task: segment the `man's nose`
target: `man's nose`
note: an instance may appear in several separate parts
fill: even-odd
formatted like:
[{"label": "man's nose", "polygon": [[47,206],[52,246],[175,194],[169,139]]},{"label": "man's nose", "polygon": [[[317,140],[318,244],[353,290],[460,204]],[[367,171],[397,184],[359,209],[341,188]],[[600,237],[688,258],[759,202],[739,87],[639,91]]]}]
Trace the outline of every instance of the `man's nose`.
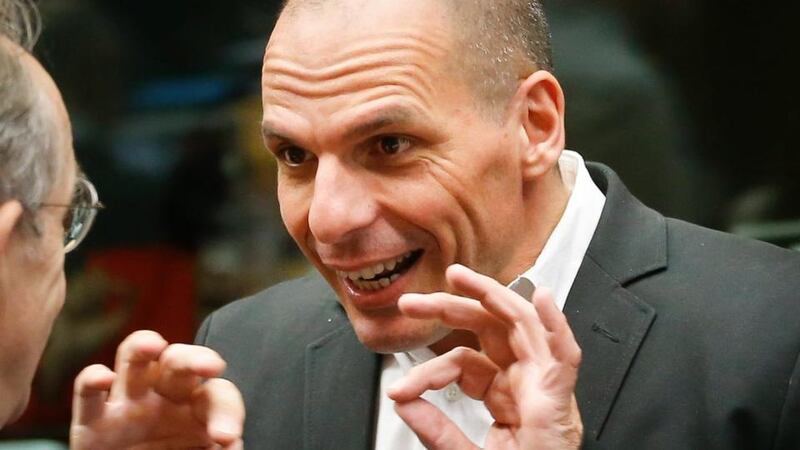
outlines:
[{"label": "man's nose", "polygon": [[377,214],[377,207],[375,203],[372,190],[368,186],[368,174],[358,167],[347,165],[337,158],[333,156],[319,159],[315,178],[314,193],[308,217],[310,231],[318,242],[329,244],[339,243],[353,233],[366,227],[373,223]]}]

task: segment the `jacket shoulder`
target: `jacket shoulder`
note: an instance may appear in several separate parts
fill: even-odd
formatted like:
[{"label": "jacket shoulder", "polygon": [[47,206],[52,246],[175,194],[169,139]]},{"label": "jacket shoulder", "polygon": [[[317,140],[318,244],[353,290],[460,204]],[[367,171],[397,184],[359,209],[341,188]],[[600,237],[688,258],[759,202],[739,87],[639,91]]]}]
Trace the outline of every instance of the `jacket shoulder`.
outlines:
[{"label": "jacket shoulder", "polygon": [[694,278],[692,274],[703,277],[705,283],[713,286],[722,291],[726,291],[772,293],[776,294],[783,291],[795,298],[800,289],[800,252],[782,248],[760,241],[709,229],[675,219],[667,219],[668,249],[670,269],[683,276]]},{"label": "jacket shoulder", "polygon": [[250,351],[267,348],[300,349],[307,343],[335,328],[342,326],[347,321],[334,293],[327,283],[317,272],[278,284],[252,296],[231,303],[210,314],[202,324],[196,338],[196,343],[211,347],[229,357],[238,355],[243,347]]}]

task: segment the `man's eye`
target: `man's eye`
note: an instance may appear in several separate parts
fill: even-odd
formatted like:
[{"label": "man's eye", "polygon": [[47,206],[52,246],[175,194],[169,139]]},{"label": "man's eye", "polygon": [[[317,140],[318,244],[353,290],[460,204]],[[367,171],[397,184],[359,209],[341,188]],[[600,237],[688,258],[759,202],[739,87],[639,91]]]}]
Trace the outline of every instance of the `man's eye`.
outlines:
[{"label": "man's eye", "polygon": [[394,155],[404,151],[411,147],[412,143],[410,139],[400,136],[385,136],[378,139],[377,144],[379,151],[387,155]]},{"label": "man's eye", "polygon": [[301,148],[297,147],[288,147],[279,151],[279,158],[285,163],[290,166],[295,167],[299,166],[310,160],[312,157],[311,153]]}]

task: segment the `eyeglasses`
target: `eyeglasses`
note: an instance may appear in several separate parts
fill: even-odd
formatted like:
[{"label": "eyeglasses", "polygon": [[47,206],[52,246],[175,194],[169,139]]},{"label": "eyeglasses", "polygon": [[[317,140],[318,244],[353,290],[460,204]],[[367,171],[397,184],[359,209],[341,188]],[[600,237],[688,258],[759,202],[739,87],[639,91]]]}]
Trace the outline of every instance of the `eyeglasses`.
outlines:
[{"label": "eyeglasses", "polygon": [[88,234],[93,224],[99,209],[103,209],[104,205],[100,202],[98,194],[93,184],[86,177],[80,176],[77,179],[76,185],[71,204],[68,205],[43,203],[39,206],[46,207],[64,207],[69,209],[64,218],[63,224],[64,232],[64,252],[68,253],[75,249],[84,239]]}]

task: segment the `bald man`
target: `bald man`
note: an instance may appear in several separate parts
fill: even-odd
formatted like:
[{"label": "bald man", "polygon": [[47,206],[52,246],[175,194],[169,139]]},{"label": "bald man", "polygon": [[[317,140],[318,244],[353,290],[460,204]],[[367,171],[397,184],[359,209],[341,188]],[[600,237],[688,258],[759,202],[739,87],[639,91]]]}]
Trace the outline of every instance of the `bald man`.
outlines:
[{"label": "bald man", "polygon": [[230,363],[226,373],[242,390],[248,410],[244,441],[257,448],[498,449],[662,449],[799,448],[800,394],[797,363],[800,350],[800,255],[663,217],[635,200],[612,170],[565,149],[565,97],[551,65],[548,28],[539,2],[530,0],[292,0],[285,6],[267,46],[262,74],[263,130],[266,147],[278,160],[278,195],[283,222],[317,272],[226,307],[207,318],[196,340],[215,349]]},{"label": "bald man", "polygon": [[[65,300],[64,255],[76,247],[87,234],[100,203],[94,187],[79,170],[73,150],[70,120],[57,86],[29,51],[38,32],[38,17],[31,3],[19,0],[0,0],[0,428],[20,416],[28,401],[32,380],[54,321]],[[85,450],[143,448],[154,449],[211,448],[242,449],[241,433],[244,411],[240,393],[229,381],[218,378],[226,364],[216,352],[199,346],[170,345],[155,332],[141,331],[130,335],[119,347],[114,370],[98,365],[85,368],[76,380],[70,443],[72,448]]]}]

